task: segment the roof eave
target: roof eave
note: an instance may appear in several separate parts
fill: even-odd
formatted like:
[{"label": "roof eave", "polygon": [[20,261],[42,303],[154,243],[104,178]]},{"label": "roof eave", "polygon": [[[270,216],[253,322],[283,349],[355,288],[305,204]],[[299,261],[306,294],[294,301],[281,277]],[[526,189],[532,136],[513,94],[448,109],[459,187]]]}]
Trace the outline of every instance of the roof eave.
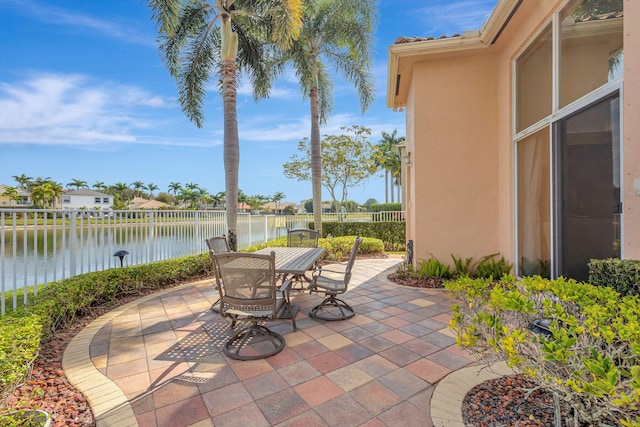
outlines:
[{"label": "roof eave", "polygon": [[491,14],[480,30],[464,32],[462,36],[401,44],[390,45],[388,49],[389,54],[387,84],[387,107],[395,110],[406,106],[406,94],[400,97],[400,77],[398,73],[399,61],[405,58],[414,58],[414,62],[428,56],[441,53],[450,53],[488,47],[496,41],[523,0],[499,0]]}]

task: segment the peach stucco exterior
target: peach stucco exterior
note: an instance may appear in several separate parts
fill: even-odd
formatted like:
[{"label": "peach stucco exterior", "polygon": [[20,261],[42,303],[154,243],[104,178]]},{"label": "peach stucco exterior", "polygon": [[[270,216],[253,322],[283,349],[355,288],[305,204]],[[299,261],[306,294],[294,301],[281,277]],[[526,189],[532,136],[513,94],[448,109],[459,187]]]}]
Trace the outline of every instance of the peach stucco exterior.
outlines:
[{"label": "peach stucco exterior", "polygon": [[[389,49],[388,107],[406,110],[406,148],[410,161],[405,163],[406,182],[404,200],[407,213],[407,238],[414,241],[414,260],[418,261],[434,257],[450,263],[451,255],[479,258],[497,252],[513,263],[516,243],[514,141],[514,60],[567,1],[563,0],[499,0],[493,13],[481,30],[468,32],[459,37],[392,45]],[[621,101],[623,109],[623,235],[623,257],[640,259],[640,197],[634,189],[634,181],[640,179],[640,50],[640,30],[629,23],[640,20],[640,1],[625,0],[624,7],[624,79]]]}]

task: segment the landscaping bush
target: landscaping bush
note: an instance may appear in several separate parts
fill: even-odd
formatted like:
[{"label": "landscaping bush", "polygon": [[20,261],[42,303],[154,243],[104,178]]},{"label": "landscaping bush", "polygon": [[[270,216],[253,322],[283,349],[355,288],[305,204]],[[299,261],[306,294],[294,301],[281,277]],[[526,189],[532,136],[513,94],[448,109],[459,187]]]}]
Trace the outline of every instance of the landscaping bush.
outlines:
[{"label": "landscaping bush", "polygon": [[385,203],[371,204],[370,207],[370,211],[373,212],[391,212],[402,211],[402,205],[399,201],[395,203]]},{"label": "landscaping bush", "polygon": [[497,282],[486,279],[461,278],[445,285],[461,303],[454,306],[451,326],[457,335],[457,343],[488,363],[496,356],[521,371],[542,387],[554,392],[572,408],[575,425],[595,425],[617,423],[627,426],[640,427],[640,298],[633,296],[622,297],[612,288],[595,286],[564,279],[550,280],[539,277],[525,277],[520,282],[510,275]]},{"label": "landscaping bush", "polygon": [[606,259],[600,260],[590,260],[589,267],[589,282],[596,286],[608,286],[613,288],[623,296],[630,295],[640,295],[640,261],[636,260]]},{"label": "landscaping bush", "polygon": [[[331,261],[339,261],[343,260],[349,256],[354,243],[356,236],[343,236],[332,238],[320,238],[318,241],[318,247],[326,249],[323,259]],[[359,254],[384,254],[384,245],[381,239],[367,237],[363,237],[359,249]],[[268,242],[252,246],[243,251],[252,252],[269,247],[286,247],[287,243],[287,236]]]},{"label": "landscaping bush", "polygon": [[365,236],[382,240],[384,243],[384,250],[389,251],[404,251],[406,243],[406,224],[402,221],[382,221],[378,222],[329,222],[323,223],[323,237],[331,236],[335,237],[344,236]]}]

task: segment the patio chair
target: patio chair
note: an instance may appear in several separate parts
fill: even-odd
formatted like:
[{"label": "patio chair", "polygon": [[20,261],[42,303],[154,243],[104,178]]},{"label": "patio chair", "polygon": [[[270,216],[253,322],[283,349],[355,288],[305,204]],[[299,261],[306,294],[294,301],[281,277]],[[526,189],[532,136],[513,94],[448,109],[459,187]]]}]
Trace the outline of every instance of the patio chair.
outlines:
[{"label": "patio chair", "polygon": [[317,230],[307,229],[292,229],[288,230],[287,239],[287,247],[306,247],[317,248],[318,244],[319,234]]},{"label": "patio chair", "polygon": [[[277,314],[281,304],[290,304],[286,297],[291,281],[285,281],[278,289],[276,285],[275,262],[275,252],[268,255],[249,253],[236,253],[216,254],[210,250],[211,258],[217,272],[216,277],[220,294],[220,312],[222,316],[231,320],[233,327],[237,321],[246,324],[224,343],[223,352],[230,358],[240,360],[252,360],[265,358],[279,353],[285,347],[285,341],[283,336],[267,328],[263,323],[279,319]],[[296,331],[295,316],[292,316],[292,327]]]},{"label": "patio chair", "polygon": [[[345,302],[336,296],[346,292],[352,275],[351,271],[355,261],[359,246],[363,240],[358,236],[354,243],[349,259],[346,264],[331,264],[325,267],[321,266],[314,271],[309,288],[310,293],[325,293],[325,299],[319,304],[311,309],[309,315],[311,318],[329,321],[349,319],[355,315],[354,309]],[[332,269],[340,265],[344,265],[344,270],[339,270]],[[325,273],[333,273],[333,277],[326,276]]]},{"label": "patio chair", "polygon": [[[319,234],[317,230],[309,229],[290,229],[287,234],[287,247],[300,247],[317,248],[318,244]],[[312,280],[303,275],[294,275],[292,279],[292,290],[304,290],[304,281],[309,282]]]},{"label": "patio chair", "polygon": [[[210,239],[205,239],[206,244],[209,250],[217,254],[227,253],[231,252],[225,235],[208,238]],[[211,306],[211,310],[215,312],[219,312],[219,299]],[[214,271],[215,274],[218,275],[217,271]],[[217,281],[215,284],[217,290]],[[214,264],[214,270],[215,268],[215,262]]]}]

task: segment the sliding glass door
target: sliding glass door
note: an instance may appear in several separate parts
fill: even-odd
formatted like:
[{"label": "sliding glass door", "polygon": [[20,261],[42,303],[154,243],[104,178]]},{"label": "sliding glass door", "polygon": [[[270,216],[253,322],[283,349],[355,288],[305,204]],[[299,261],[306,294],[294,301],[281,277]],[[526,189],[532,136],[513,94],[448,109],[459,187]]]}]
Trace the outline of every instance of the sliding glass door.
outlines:
[{"label": "sliding glass door", "polygon": [[620,258],[620,216],[622,212],[620,185],[620,108],[619,95],[615,93],[590,105],[583,109],[554,123],[554,163],[555,233],[556,257],[554,276],[563,276],[583,280],[588,279],[588,264],[591,259]]}]

